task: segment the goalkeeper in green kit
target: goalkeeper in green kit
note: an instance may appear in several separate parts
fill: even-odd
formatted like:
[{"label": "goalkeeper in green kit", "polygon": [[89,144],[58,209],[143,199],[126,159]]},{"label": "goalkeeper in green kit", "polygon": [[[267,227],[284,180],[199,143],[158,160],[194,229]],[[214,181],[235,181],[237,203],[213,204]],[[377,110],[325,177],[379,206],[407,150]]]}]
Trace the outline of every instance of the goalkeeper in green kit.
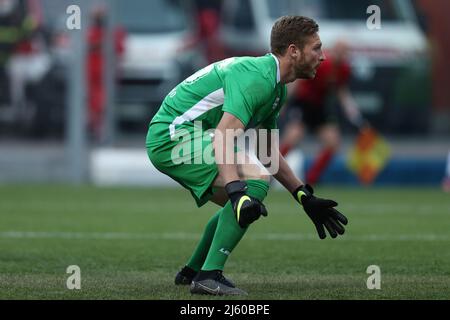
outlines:
[{"label": "goalkeeper in green kit", "polygon": [[[246,295],[245,291],[239,288],[222,274],[227,259],[252,223],[268,213],[263,203],[269,189],[270,175],[278,180],[294,197],[312,221],[321,239],[326,237],[325,229],[332,238],[342,235],[348,219],[335,209],[337,202],[316,197],[312,188],[297,178],[277,149],[272,133],[276,131],[279,112],[286,99],[286,84],[298,79],[312,79],[324,57],[317,23],[310,18],[299,16],[284,16],[276,21],[271,31],[271,53],[260,57],[236,57],[217,62],[199,71],[182,82],[168,94],[159,110],[150,123],[146,141],[148,155],[154,166],[189,190],[199,207],[211,200],[221,207],[210,219],[198,244],[188,262],[175,277],[175,285],[189,285],[192,294],[231,295]],[[270,163],[261,163],[258,157],[246,148],[241,148],[237,141],[251,130],[268,132],[265,143],[270,151]]]}]

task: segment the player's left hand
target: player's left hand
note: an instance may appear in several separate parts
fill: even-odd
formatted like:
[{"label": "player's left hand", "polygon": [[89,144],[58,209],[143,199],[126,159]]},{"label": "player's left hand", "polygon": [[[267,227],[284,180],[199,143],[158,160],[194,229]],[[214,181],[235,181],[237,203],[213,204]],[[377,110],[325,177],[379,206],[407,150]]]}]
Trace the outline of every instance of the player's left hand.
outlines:
[{"label": "player's left hand", "polygon": [[322,239],[326,238],[325,227],[332,238],[336,238],[338,234],[341,235],[346,231],[343,225],[347,225],[348,219],[336,209],[337,203],[332,200],[318,198],[313,195],[313,188],[309,185],[305,185],[297,188],[293,193],[294,198],[300,203],[302,204],[305,211],[315,226],[321,240]]},{"label": "player's left hand", "polygon": [[247,185],[245,181],[241,181],[237,180],[229,183],[224,187],[229,197],[232,206],[235,213],[236,219],[238,223],[241,228],[247,228],[250,224],[259,219],[261,215],[266,217],[268,214],[267,210],[262,202],[257,199],[252,197],[247,194]]}]

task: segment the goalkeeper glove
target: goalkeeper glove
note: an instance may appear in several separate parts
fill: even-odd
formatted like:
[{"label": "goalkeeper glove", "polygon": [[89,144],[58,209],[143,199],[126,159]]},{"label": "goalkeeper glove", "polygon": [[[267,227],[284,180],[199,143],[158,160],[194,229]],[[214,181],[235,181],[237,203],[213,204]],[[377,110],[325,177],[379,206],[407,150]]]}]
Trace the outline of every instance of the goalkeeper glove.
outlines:
[{"label": "goalkeeper glove", "polygon": [[232,205],[235,215],[237,221],[241,228],[245,228],[249,226],[252,222],[256,221],[261,215],[266,216],[268,214],[266,209],[262,202],[257,199],[250,196],[246,194],[247,188],[247,184],[243,181],[236,180],[229,183],[224,187],[228,195]]},{"label": "goalkeeper glove", "polygon": [[325,227],[332,238],[336,238],[338,234],[342,235],[346,231],[342,225],[347,225],[348,221],[346,217],[334,208],[337,204],[336,201],[318,198],[313,195],[314,192],[312,187],[307,184],[299,187],[292,193],[294,197],[303,207],[306,213],[312,221],[315,226],[321,240],[327,237],[324,228]]}]

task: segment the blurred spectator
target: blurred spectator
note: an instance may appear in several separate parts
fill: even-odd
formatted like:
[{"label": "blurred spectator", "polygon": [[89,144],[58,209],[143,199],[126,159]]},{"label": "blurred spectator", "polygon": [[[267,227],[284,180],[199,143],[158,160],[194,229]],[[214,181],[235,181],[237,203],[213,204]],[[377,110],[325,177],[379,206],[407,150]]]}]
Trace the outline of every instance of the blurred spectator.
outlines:
[{"label": "blurred spectator", "polygon": [[225,55],[223,47],[219,39],[218,35],[220,20],[221,0],[193,0],[195,12],[194,12],[197,28],[197,32],[189,45],[193,46],[197,45],[201,47],[205,55],[208,62],[209,63],[224,59]]},{"label": "blurred spectator", "polygon": [[17,51],[24,50],[31,45],[30,43],[25,41],[29,39],[32,35],[37,26],[37,22],[28,9],[26,0],[0,0],[0,65],[4,66],[10,57]]},{"label": "blurred spectator", "polygon": [[297,81],[289,103],[289,121],[286,127],[279,150],[284,157],[304,137],[305,126],[318,135],[322,143],[323,147],[312,166],[306,174],[306,181],[310,184],[316,183],[339,147],[340,141],[340,133],[333,113],[327,108],[330,96],[335,94],[344,113],[351,123],[358,127],[362,126],[362,117],[348,87],[351,74],[351,68],[348,62],[348,45],[342,41],[338,41],[330,52],[326,52],[326,59],[320,66],[314,79]]},{"label": "blurred spectator", "polygon": [[[94,141],[101,141],[103,137],[103,131],[105,104],[105,83],[103,77],[104,76],[105,52],[106,18],[106,8],[102,6],[94,9],[92,13],[91,24],[88,33],[87,75],[88,83],[88,106],[89,104],[88,121],[89,131]],[[116,57],[120,57],[124,50],[124,33],[121,28],[114,31],[114,46]]]},{"label": "blurred spectator", "polygon": [[19,106],[24,100],[25,86],[27,79],[33,77],[34,71],[38,72],[35,67],[40,68],[34,63],[35,53],[42,50],[43,43],[38,41],[36,37],[40,20],[40,16],[39,7],[36,1],[30,0],[0,0],[0,74],[2,85],[2,92],[8,92],[3,99],[8,101],[2,101],[15,106]]},{"label": "blurred spectator", "polygon": [[447,89],[450,82],[450,64],[448,58],[450,54],[450,43],[448,40],[450,37],[450,20],[447,18],[450,11],[450,1],[446,0],[424,1],[426,0],[416,0],[416,7],[421,10],[420,14],[423,16],[422,20],[426,19],[426,29],[429,40],[431,44],[432,54],[432,71],[433,107],[436,115],[436,119],[440,124],[438,130],[448,134],[450,130],[448,123],[450,119],[450,90]]}]

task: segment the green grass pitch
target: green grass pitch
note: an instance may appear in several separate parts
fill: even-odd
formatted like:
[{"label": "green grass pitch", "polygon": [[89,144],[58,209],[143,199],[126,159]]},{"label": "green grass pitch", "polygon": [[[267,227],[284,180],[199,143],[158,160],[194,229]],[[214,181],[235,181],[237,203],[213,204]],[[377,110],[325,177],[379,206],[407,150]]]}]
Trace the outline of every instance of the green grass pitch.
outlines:
[{"label": "green grass pitch", "polygon": [[[23,186],[0,186],[0,299],[217,299],[213,297],[190,296],[188,287],[173,286],[174,276],[190,255],[210,215],[218,209],[210,203],[199,210],[187,192],[183,190],[135,188],[109,188],[29,185]],[[270,215],[254,223],[229,259],[224,273],[249,293],[249,299],[450,299],[450,196],[437,189],[407,188],[361,188],[319,187],[316,194],[337,200],[341,211],[347,215],[350,222],[343,238],[319,240],[311,223],[302,210],[287,192],[271,191],[265,202]],[[81,270],[81,290],[69,290],[66,286],[68,265],[78,265]],[[381,271],[381,290],[367,289],[367,268],[371,265],[378,265]]]}]

